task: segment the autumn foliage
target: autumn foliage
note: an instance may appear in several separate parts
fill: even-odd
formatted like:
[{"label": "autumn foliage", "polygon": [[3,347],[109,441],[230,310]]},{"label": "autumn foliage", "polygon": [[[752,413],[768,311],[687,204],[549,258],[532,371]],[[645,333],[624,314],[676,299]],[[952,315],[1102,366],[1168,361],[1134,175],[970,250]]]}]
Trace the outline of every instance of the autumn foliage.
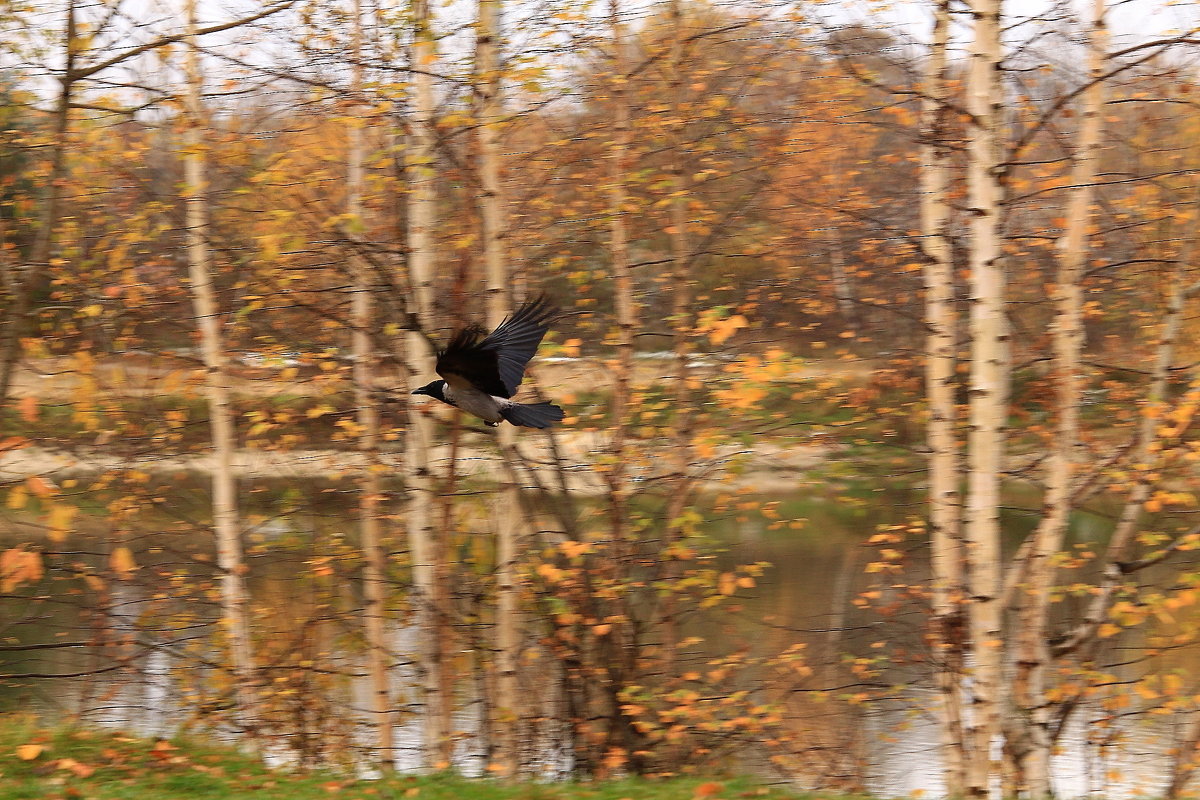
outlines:
[{"label": "autumn foliage", "polygon": [[[498,60],[480,26],[418,1],[401,10],[368,4],[262,3],[226,25],[200,20],[189,33],[164,17],[121,29],[123,3],[0,11],[10,62],[0,103],[0,479],[6,521],[0,548],[0,679],[11,702],[159,736],[190,728],[235,737],[266,758],[313,768],[449,769],[504,776],[668,774],[752,765],[800,782],[857,791],[871,788],[872,755],[893,708],[935,703],[944,749],[961,746],[960,782],[1002,740],[1009,790],[1038,793],[1037,761],[1080,725],[1089,746],[1106,753],[1137,718],[1182,720],[1166,783],[1178,795],[1196,762],[1196,484],[1195,263],[1197,121],[1178,36],[1111,48],[1082,20],[1029,19],[1029,46],[1005,56],[993,165],[980,165],[983,120],[968,67],[873,25],[828,22],[804,6],[664,2],[636,11],[616,2],[503,8]],[[563,308],[522,391],[563,405],[568,417],[554,431],[499,435],[405,390],[429,378],[428,345],[543,290]],[[992,646],[1020,688],[997,687],[998,728],[969,736],[952,698],[990,685],[977,665]],[[772,561],[778,541],[835,567],[809,587]],[[976,317],[985,267],[1006,281],[989,328]],[[978,558],[967,508],[995,522],[995,557]],[[994,231],[980,226],[980,174],[995,182]],[[197,302],[202,273],[211,280],[214,314]],[[232,486],[236,508],[214,509],[219,485]],[[986,393],[994,442],[978,444]],[[998,620],[995,638],[979,634],[985,604]],[[1092,54],[1091,78],[1060,53]],[[45,759],[41,743],[27,743],[18,760]],[[695,796],[722,796],[722,783],[704,782]],[[996,591],[972,591],[990,568]],[[996,465],[980,479],[981,451]]]}]

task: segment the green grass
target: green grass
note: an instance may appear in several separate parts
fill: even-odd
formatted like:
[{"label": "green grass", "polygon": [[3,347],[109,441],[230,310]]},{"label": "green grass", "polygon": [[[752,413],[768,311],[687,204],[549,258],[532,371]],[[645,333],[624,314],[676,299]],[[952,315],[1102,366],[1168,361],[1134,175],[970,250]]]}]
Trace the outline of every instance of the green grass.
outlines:
[{"label": "green grass", "polygon": [[[166,745],[109,731],[40,728],[32,717],[20,715],[0,715],[0,800],[70,800],[77,797],[98,800],[190,800],[194,798],[221,800],[402,800],[409,797],[424,800],[726,800],[741,798],[785,800],[802,796],[756,785],[745,779],[691,777],[666,780],[631,780],[561,784],[514,783],[491,780],[468,780],[453,776],[397,777],[374,781],[357,780],[337,773],[293,773],[268,770],[255,760],[230,748],[197,741],[175,740]],[[17,755],[24,745],[41,749],[26,761]],[[20,754],[29,757],[32,748]]]}]

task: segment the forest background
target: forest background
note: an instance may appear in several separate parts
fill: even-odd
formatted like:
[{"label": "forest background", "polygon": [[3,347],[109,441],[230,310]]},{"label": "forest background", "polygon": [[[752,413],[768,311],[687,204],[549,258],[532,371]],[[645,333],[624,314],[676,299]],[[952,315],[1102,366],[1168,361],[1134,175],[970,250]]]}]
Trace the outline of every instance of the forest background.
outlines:
[{"label": "forest background", "polygon": [[[1196,660],[1196,341],[1197,135],[1195,6],[1144,2],[1004,9],[998,0],[845,8],[816,3],[393,3],[281,1],[221,8],[68,0],[0,5],[3,131],[0,140],[0,390],[5,518],[0,556],[0,651],[5,704],[135,728],[148,708],[286,763],[390,770],[448,768],[504,776],[666,774],[734,766],[802,784],[861,790],[870,784],[874,710],[899,706],[933,722],[941,792],[982,797],[994,788],[1040,798],[1056,787],[1055,756],[1073,736],[1101,755],[1158,724],[1161,794],[1186,792],[1200,741]],[[523,391],[561,403],[568,419],[548,433],[487,428],[407,395],[431,377],[433,346],[470,320],[498,324],[516,304],[545,290],[564,309]],[[866,578],[798,588],[828,600],[820,619],[758,613],[757,592],[789,581],[766,560],[742,562],[719,522],[756,520],[769,536],[817,543],[830,533],[804,511],[816,501],[857,511],[846,564]],[[1133,10],[1139,23],[1114,39],[1108,21]]]}]

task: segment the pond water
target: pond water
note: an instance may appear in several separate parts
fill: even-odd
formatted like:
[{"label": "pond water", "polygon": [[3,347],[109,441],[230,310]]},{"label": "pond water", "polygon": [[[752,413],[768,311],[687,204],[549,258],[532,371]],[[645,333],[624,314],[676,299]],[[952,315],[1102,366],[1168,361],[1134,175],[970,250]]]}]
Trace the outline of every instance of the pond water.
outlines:
[{"label": "pond water", "polygon": [[[0,624],[10,650],[0,653],[0,671],[7,674],[56,675],[106,670],[79,678],[10,680],[0,685],[0,700],[8,707],[35,707],[49,716],[77,717],[151,736],[168,735],[197,707],[215,700],[202,689],[207,673],[203,641],[214,631],[216,588],[195,585],[212,550],[203,538],[183,539],[180,531],[203,529],[203,486],[184,482],[175,488],[194,493],[194,505],[176,505],[160,514],[157,530],[145,520],[121,534],[142,569],[158,568],[168,592],[172,580],[187,582],[196,606],[146,624],[144,611],[155,604],[157,590],[118,580],[92,586],[108,610],[103,616],[81,612],[69,597],[40,603],[4,602]],[[782,497],[736,499],[779,501],[771,520],[756,511],[724,510],[737,505],[712,496],[705,500],[706,534],[722,546],[721,565],[768,562],[773,565],[739,604],[723,633],[755,653],[777,652],[798,641],[806,642],[811,663],[835,676],[846,654],[869,655],[883,642],[889,652],[918,652],[924,616],[913,606],[887,618],[853,600],[880,580],[865,568],[875,555],[867,540],[882,525],[896,525],[921,515],[920,495],[906,488],[834,492],[827,486],[805,485]],[[352,493],[346,486],[261,484],[247,489],[251,588],[256,604],[304,620],[291,639],[268,643],[282,680],[297,679],[285,668],[310,656],[341,675],[343,689],[323,708],[294,708],[312,726],[328,725],[329,734],[364,742],[368,684],[360,650],[339,645],[353,634],[334,618],[361,603],[351,580],[342,581],[337,559],[353,545]],[[938,796],[942,791],[936,730],[929,711],[932,700],[921,665],[900,660],[888,667],[883,679],[896,688],[860,709],[854,759],[869,791],[884,796]],[[1155,794],[1166,775],[1165,752],[1178,733],[1176,720],[1132,714],[1116,719],[1100,710],[1083,707],[1064,736],[1055,760],[1056,788],[1063,798],[1099,794],[1115,799]],[[95,526],[84,524],[46,560],[61,573],[111,559],[112,542]],[[480,774],[485,759],[474,736],[484,712],[469,687],[460,699],[455,725],[462,733],[455,762],[464,773]],[[400,768],[416,768],[421,731],[416,707],[402,707],[397,758]],[[1034,496],[1014,489],[1004,521],[1011,549],[1033,524]],[[572,766],[565,738],[549,736],[538,748],[545,777],[568,775]],[[1103,541],[1111,527],[1108,516],[1101,512],[1075,517],[1072,542]],[[928,567],[925,543],[916,538],[903,544],[909,558],[905,581],[921,581]],[[327,586],[301,588],[293,579],[300,565],[309,568],[326,558],[332,574]],[[413,652],[413,631],[400,620],[389,631],[395,653]],[[412,664],[401,659],[391,674],[397,698],[416,681]],[[109,644],[101,650],[67,645],[94,637],[101,628]],[[828,782],[818,767],[811,774],[790,776],[815,787]],[[16,653],[16,644],[40,644],[44,649]],[[272,755],[283,763],[299,756],[282,750]],[[772,521],[803,519],[799,530]],[[1190,657],[1171,666],[1191,667]]]}]

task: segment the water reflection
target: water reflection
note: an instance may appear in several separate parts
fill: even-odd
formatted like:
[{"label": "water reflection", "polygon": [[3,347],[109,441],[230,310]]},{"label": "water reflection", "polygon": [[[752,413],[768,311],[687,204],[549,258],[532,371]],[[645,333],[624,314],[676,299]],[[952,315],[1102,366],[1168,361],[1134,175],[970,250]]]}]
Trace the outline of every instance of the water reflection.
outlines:
[{"label": "water reflection", "polygon": [[[709,514],[707,534],[728,548],[719,561],[724,565],[765,561],[773,565],[720,636],[745,644],[752,654],[779,652],[797,641],[807,641],[819,684],[836,684],[844,653],[870,653],[877,641],[919,649],[923,618],[917,609],[885,620],[874,610],[859,607],[852,601],[877,580],[863,568],[874,556],[866,541],[879,525],[901,523],[920,508],[917,495],[901,493],[850,503],[805,489],[781,503],[780,518],[803,521],[801,528],[781,527],[755,514],[718,511]],[[62,605],[48,605],[30,617],[19,638],[26,642],[54,641],[56,634],[87,632],[90,646],[39,651],[38,661],[9,662],[8,672],[70,673],[103,667],[109,670],[68,684],[27,682],[7,688],[9,700],[146,736],[168,736],[213,698],[196,687],[221,680],[198,643],[208,641],[216,625],[215,607],[201,603],[190,609],[192,629],[181,632],[168,602],[131,582],[116,580],[105,583],[104,614],[98,618]],[[337,674],[320,687],[330,701],[327,716],[277,719],[267,756],[277,765],[297,764],[309,757],[301,740],[334,735],[325,726],[330,718],[343,721],[351,752],[370,755],[374,744],[364,653],[349,625],[361,603],[350,583],[320,589],[297,582],[298,565],[316,557],[354,525],[344,499],[314,511],[277,514],[253,524],[255,550],[250,585],[257,606],[272,609],[276,628],[302,630],[299,640]],[[940,795],[943,791],[937,730],[929,712],[934,697],[924,686],[923,666],[896,662],[885,674],[886,681],[900,688],[888,698],[866,705],[859,730],[847,732],[845,741],[861,742],[862,754],[842,752],[839,770],[862,769],[866,789],[880,796]],[[1085,706],[1067,727],[1054,760],[1055,790],[1064,798],[1100,795],[1117,800],[1160,792],[1167,770],[1166,750],[1176,736],[1169,720],[1131,715],[1119,718]],[[410,654],[416,651],[416,631],[400,618],[387,631],[393,659],[390,678],[397,718],[395,761],[401,771],[416,771],[421,763],[423,732],[419,677]],[[529,735],[530,760],[547,779],[568,776],[572,770],[570,735],[554,680],[537,679],[523,689],[541,724]],[[456,698],[454,767],[467,776],[486,772],[485,706],[476,659],[464,653],[460,696]],[[1103,542],[1112,524],[1103,514],[1079,515],[1072,523],[1071,542]],[[192,551],[175,541],[147,540],[137,552],[138,563],[146,568]],[[907,581],[923,581],[927,567],[924,541],[905,542],[909,558]],[[1031,515],[1012,511],[1005,516],[1010,551],[1031,524]],[[287,676],[293,645],[277,641],[273,676]],[[822,786],[829,776],[814,772],[788,776],[800,783]],[[884,587],[881,601],[902,600],[900,590]]]}]

